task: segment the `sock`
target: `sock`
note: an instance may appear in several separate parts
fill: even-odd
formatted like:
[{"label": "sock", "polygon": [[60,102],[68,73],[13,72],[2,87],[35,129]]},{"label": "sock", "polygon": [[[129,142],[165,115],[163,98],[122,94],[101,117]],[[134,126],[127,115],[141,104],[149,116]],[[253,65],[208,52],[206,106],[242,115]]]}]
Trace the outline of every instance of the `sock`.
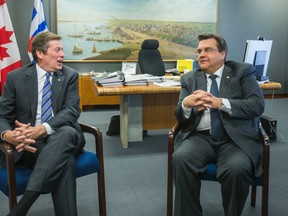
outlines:
[{"label": "sock", "polygon": [[9,216],[25,216],[29,210],[30,208],[40,195],[40,192],[30,191],[26,190],[23,195],[19,202],[13,207]]}]

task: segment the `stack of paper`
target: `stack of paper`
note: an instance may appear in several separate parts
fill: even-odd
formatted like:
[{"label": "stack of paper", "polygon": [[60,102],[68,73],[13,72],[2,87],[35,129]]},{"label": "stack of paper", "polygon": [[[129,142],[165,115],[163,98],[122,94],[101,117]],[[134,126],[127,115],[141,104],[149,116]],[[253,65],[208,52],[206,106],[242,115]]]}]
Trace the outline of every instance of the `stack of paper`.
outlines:
[{"label": "stack of paper", "polygon": [[109,73],[107,72],[99,73],[95,73],[93,77],[94,82],[97,82],[99,85],[104,86],[123,86],[123,84],[125,77],[123,72],[121,71],[116,71],[114,72]]},{"label": "stack of paper", "polygon": [[135,86],[144,85],[148,85],[148,78],[154,77],[152,75],[148,74],[137,74],[135,75],[125,75],[125,78],[124,85],[129,86]]},{"label": "stack of paper", "polygon": [[163,82],[163,77],[161,76],[154,76],[150,77],[147,77],[147,79],[148,83],[161,82]]},{"label": "stack of paper", "polygon": [[155,85],[162,87],[173,87],[180,86],[180,81],[174,80],[165,80],[167,81],[159,82],[154,82]]}]

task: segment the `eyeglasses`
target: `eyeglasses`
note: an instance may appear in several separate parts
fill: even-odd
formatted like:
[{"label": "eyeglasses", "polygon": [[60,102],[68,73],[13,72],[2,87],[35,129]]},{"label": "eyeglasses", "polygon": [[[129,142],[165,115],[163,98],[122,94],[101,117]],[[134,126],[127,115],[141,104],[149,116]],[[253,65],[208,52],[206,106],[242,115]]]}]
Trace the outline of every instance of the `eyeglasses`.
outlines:
[{"label": "eyeglasses", "polygon": [[202,53],[209,54],[210,54],[217,50],[217,51],[221,51],[219,49],[207,48],[202,49],[204,50],[198,49],[196,52],[196,53],[198,56],[202,54]]}]

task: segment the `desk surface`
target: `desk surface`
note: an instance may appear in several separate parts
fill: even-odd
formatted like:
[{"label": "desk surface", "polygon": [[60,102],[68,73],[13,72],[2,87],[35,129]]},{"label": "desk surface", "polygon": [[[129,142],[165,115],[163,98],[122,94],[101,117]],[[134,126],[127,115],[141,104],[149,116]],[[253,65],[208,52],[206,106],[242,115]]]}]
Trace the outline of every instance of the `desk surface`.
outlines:
[{"label": "desk surface", "polygon": [[[131,95],[142,94],[140,95],[147,94],[160,94],[175,93],[179,93],[180,91],[180,87],[160,87],[156,85],[152,84],[147,85],[149,86],[124,86],[106,87],[102,87],[96,84],[94,85],[96,94],[100,96],[115,95]],[[281,84],[277,82],[270,82],[268,83],[260,84],[260,87],[264,90],[277,90],[281,89]]]},{"label": "desk surface", "polygon": [[95,91],[99,96],[112,95],[133,95],[142,94],[140,95],[147,94],[160,94],[175,93],[179,93],[180,91],[180,87],[160,87],[156,85],[152,84],[147,85],[149,86],[124,86],[106,87],[108,86],[103,87],[99,86],[100,85],[95,84]]},{"label": "desk surface", "polygon": [[281,83],[275,82],[268,82],[270,83],[259,84],[260,87],[264,90],[277,90],[281,89]]}]

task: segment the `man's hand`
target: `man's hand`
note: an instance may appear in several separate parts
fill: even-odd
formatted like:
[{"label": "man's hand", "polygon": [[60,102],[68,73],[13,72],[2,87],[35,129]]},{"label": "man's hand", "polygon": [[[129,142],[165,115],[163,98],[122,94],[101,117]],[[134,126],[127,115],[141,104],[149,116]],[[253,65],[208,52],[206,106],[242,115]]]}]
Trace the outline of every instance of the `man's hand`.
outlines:
[{"label": "man's hand", "polygon": [[222,99],[214,96],[209,92],[208,92],[201,90],[197,90],[185,98],[184,102],[184,106],[187,107],[197,107],[198,111],[200,111],[205,110],[211,108],[218,109],[221,107]]},{"label": "man's hand", "polygon": [[24,124],[17,121],[15,121],[16,126],[18,126],[15,130],[11,131],[12,130],[5,131],[5,133],[3,135],[4,140],[11,144],[15,146],[16,150],[20,152],[24,150],[26,151],[33,152],[33,153],[37,151],[37,149],[30,146],[30,145],[35,144],[35,139],[32,139],[26,136],[25,134],[26,130],[28,130],[30,126],[30,124]]},{"label": "man's hand", "polygon": [[194,92],[191,95],[187,96],[183,102],[183,105],[188,108],[195,107],[197,107],[199,111],[200,110],[204,109],[203,104],[202,98],[207,96],[207,92],[206,92],[202,90],[198,90]]},{"label": "man's hand", "polygon": [[[16,121],[16,125],[19,126],[19,127],[14,130],[21,131],[21,134],[25,136],[26,138],[35,140],[42,136],[46,136],[47,134],[46,128],[42,125],[34,126],[35,127],[30,126],[26,128],[23,123]],[[22,129],[25,128],[24,130]]]}]

